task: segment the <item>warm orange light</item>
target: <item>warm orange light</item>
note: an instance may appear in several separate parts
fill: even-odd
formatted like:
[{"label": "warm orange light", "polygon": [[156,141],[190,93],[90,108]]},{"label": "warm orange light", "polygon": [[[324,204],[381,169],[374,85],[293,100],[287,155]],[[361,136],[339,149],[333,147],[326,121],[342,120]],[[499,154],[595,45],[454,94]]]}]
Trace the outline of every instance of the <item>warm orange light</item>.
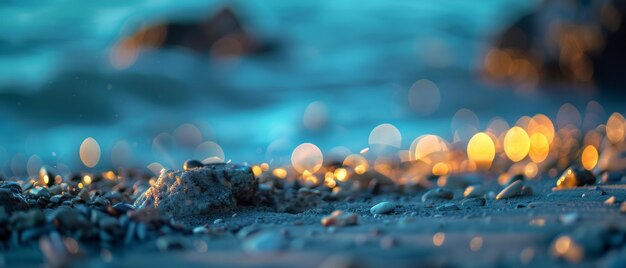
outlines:
[{"label": "warm orange light", "polygon": [[516,162],[520,161],[525,158],[528,154],[530,149],[530,139],[527,134],[525,130],[519,127],[514,127],[509,130],[505,136],[504,143],[504,149],[506,154],[512,161]]},{"label": "warm orange light", "polygon": [[432,169],[432,174],[438,176],[443,176],[448,174],[449,172],[449,166],[445,163],[442,162],[435,164]]},{"label": "warm orange light", "polygon": [[294,149],[292,154],[291,161],[293,166],[298,172],[303,173],[306,171],[313,173],[317,171],[321,168],[323,161],[323,156],[321,151],[316,145],[309,143],[303,143]]},{"label": "warm orange light", "polygon": [[626,120],[621,114],[617,113],[613,113],[609,118],[606,125],[606,134],[609,141],[613,144],[618,144],[623,142],[625,137],[626,131]]},{"label": "warm orange light", "polygon": [[434,135],[424,135],[415,139],[411,146],[410,150],[410,154],[411,160],[420,160],[428,164],[435,162],[446,160],[448,149],[446,142],[441,137]]},{"label": "warm orange light", "polygon": [[544,134],[540,133],[535,133],[530,136],[530,145],[529,156],[532,161],[536,163],[540,163],[544,161],[547,157],[550,149],[550,145],[548,140]]},{"label": "warm orange light", "polygon": [[475,163],[478,168],[487,169],[490,167],[495,156],[495,146],[493,140],[486,133],[480,132],[472,137],[469,142],[467,148],[467,153],[468,157],[471,162]]},{"label": "warm orange light", "polygon": [[534,116],[528,123],[527,129],[528,131],[528,135],[531,136],[537,133],[543,134],[548,141],[549,144],[551,144],[554,138],[555,132],[554,124],[552,122],[546,115],[542,114],[538,114]]},{"label": "warm orange light", "polygon": [[286,178],[287,174],[287,171],[285,169],[281,168],[277,168],[272,171],[272,173],[273,175],[281,179],[282,179]]},{"label": "warm orange light", "polygon": [[256,166],[252,166],[252,168],[251,168],[254,175],[254,176],[258,178],[262,174],[262,170],[261,167],[254,165]]},{"label": "warm orange light", "polygon": [[598,153],[597,149],[593,146],[591,145],[587,145],[584,149],[582,153],[581,160],[583,167],[588,170],[592,170],[596,165],[598,162]]},{"label": "warm orange light", "polygon": [[346,181],[347,179],[347,170],[343,168],[337,168],[334,172],[334,177],[338,180],[342,182]]},{"label": "warm orange light", "polygon": [[343,163],[343,165],[351,168],[358,174],[362,174],[369,169],[369,164],[366,159],[362,156],[357,154],[353,154],[346,157]]},{"label": "warm orange light", "polygon": [[91,137],[87,137],[82,143],[80,147],[80,152],[79,152],[81,160],[85,166],[91,168],[95,167],[98,163],[100,159],[101,152],[100,147],[97,141]]}]

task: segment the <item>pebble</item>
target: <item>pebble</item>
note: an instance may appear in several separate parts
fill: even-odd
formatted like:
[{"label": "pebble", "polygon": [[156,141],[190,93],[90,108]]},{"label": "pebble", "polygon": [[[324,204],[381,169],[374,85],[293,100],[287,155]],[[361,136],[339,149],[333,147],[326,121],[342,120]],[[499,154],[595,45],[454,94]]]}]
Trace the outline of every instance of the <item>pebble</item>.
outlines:
[{"label": "pebble", "polygon": [[560,176],[556,183],[556,189],[564,189],[577,187],[581,186],[594,184],[596,180],[595,176],[589,171],[583,168],[577,167],[570,167]]},{"label": "pebble", "polygon": [[208,234],[210,230],[205,226],[198,226],[194,228],[193,228],[192,232],[195,234]]},{"label": "pebble", "polygon": [[26,210],[30,207],[26,199],[22,194],[22,190],[18,183],[10,182],[2,182],[0,185],[0,203],[9,214],[15,211]]},{"label": "pebble", "polygon": [[38,188],[34,188],[29,191],[31,195],[37,196],[40,197],[50,197],[50,193],[47,188],[43,187],[36,187]]},{"label": "pebble", "polygon": [[559,222],[563,223],[561,224],[569,225],[575,223],[580,218],[579,214],[575,212],[573,212],[569,213],[563,214],[559,216]]},{"label": "pebble", "polygon": [[496,196],[496,200],[498,200],[510,198],[519,194],[523,186],[523,182],[519,180],[517,180],[505,188]]},{"label": "pebble", "polygon": [[358,216],[354,213],[344,212],[340,210],[337,210],[333,212],[332,211],[331,215],[325,217],[321,219],[321,224],[326,227],[331,226],[339,226],[337,227],[345,226],[356,225],[357,223]]},{"label": "pebble", "polygon": [[121,202],[112,206],[112,207],[116,212],[120,214],[124,214],[130,211],[136,210],[136,207],[128,203]]},{"label": "pebble", "polygon": [[447,200],[452,200],[454,196],[452,191],[446,190],[442,188],[436,188],[430,190],[423,194],[422,199],[421,197],[422,202],[426,202],[428,200],[438,199]]},{"label": "pebble", "polygon": [[471,185],[467,187],[464,192],[464,197],[468,198],[481,197],[485,195],[486,193],[482,186],[478,185]]},{"label": "pebble", "polygon": [[213,224],[217,225],[223,223],[224,221],[223,219],[219,218],[215,220],[214,219]]},{"label": "pebble", "polygon": [[620,201],[617,201],[615,196],[612,196],[610,197],[604,201],[604,204],[607,205],[613,205],[619,202]]},{"label": "pebble", "polygon": [[285,237],[275,232],[267,231],[263,231],[253,235],[245,240],[242,244],[244,250],[249,253],[270,253],[277,252],[287,249],[288,244]]},{"label": "pebble", "polygon": [[386,214],[393,212],[396,206],[394,203],[390,202],[382,202],[374,206],[370,209],[370,213],[375,215]]},{"label": "pebble", "polygon": [[485,206],[486,204],[486,199],[482,197],[472,197],[474,198],[469,198],[464,200],[461,202],[461,206],[466,207],[481,206]]},{"label": "pebble", "polygon": [[191,169],[200,168],[204,166],[204,165],[201,161],[195,160],[188,160],[184,162],[183,167],[184,170],[187,171]]},{"label": "pebble", "polygon": [[456,204],[452,203],[447,203],[442,205],[435,208],[439,211],[451,211],[460,210],[460,209]]}]

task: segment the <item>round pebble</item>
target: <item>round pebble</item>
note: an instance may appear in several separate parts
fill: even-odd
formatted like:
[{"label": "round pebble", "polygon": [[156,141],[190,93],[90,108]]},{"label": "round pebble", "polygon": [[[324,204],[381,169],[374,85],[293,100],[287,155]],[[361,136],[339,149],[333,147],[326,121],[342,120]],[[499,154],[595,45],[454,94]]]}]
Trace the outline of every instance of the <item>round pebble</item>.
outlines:
[{"label": "round pebble", "polygon": [[371,214],[377,215],[386,214],[393,212],[396,206],[394,203],[390,202],[382,202],[374,206],[370,209]]}]

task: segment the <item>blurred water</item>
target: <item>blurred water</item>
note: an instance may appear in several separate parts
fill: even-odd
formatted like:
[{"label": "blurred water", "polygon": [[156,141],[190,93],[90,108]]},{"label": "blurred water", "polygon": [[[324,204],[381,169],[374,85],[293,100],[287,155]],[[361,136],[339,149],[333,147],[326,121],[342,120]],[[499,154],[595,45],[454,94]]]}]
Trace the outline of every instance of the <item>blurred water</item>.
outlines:
[{"label": "blurred water", "polygon": [[[355,152],[367,146],[368,134],[379,123],[392,123],[400,129],[404,148],[419,134],[434,133],[450,138],[450,119],[459,108],[469,108],[479,115],[483,128],[492,116],[499,115],[510,121],[520,115],[541,112],[554,116],[561,102],[571,101],[580,109],[595,96],[552,96],[543,92],[519,95],[510,90],[489,88],[475,78],[473,67],[492,34],[512,18],[536,5],[536,1],[491,0],[487,1],[401,1],[286,1],[207,1],[203,0],[119,1],[6,1],[0,2],[0,15],[6,23],[0,24],[0,161],[5,174],[11,174],[11,162],[22,169],[31,156],[36,155],[46,164],[80,168],[78,149],[85,137],[94,137],[102,146],[102,157],[97,169],[111,167],[111,149],[121,141],[129,145],[133,156],[123,161],[132,166],[145,166],[153,161],[168,166],[179,166],[187,158],[194,157],[195,147],[168,143],[177,127],[185,123],[192,123],[201,131],[202,141],[214,141],[222,147],[226,158],[239,162],[281,161],[301,142],[314,142],[325,152],[342,145]],[[127,69],[119,70],[112,67],[109,61],[110,50],[117,40],[143,23],[171,18],[190,19],[205,16],[223,5],[233,6],[256,35],[279,42],[281,49],[278,53],[246,57],[226,62],[180,49],[142,51],[136,62]],[[441,91],[441,106],[430,116],[418,116],[409,107],[406,94],[413,83],[424,78],[432,80]],[[314,101],[321,101],[327,110],[328,123],[320,130],[309,130],[302,126],[305,108]],[[165,132],[164,145],[155,147],[154,137]]]}]

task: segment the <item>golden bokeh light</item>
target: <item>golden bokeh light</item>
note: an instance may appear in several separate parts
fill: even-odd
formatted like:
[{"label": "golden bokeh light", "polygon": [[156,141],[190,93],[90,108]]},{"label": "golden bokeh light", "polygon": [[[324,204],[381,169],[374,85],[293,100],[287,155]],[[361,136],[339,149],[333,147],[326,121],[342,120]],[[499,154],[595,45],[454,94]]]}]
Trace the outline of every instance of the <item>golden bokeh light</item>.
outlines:
[{"label": "golden bokeh light", "polygon": [[554,125],[550,119],[546,115],[542,114],[538,114],[534,116],[528,123],[527,129],[528,131],[528,135],[531,136],[537,133],[541,134],[547,138],[549,144],[551,144],[554,138],[555,134],[555,130]]},{"label": "golden bokeh light", "polygon": [[476,168],[487,169],[490,167],[495,156],[495,146],[493,141],[491,137],[485,133],[479,132],[472,137],[469,142],[467,147],[467,151],[468,159],[478,167]]},{"label": "golden bokeh light", "polygon": [[348,177],[347,176],[347,170],[343,168],[337,168],[334,172],[334,177],[341,182],[342,182],[346,181]]},{"label": "golden bokeh light", "polygon": [[281,179],[285,179],[287,176],[287,170],[283,168],[277,168],[272,171],[272,173],[273,175]]},{"label": "golden bokeh light", "polygon": [[613,144],[618,144],[623,142],[626,132],[626,119],[619,113],[613,113],[609,118],[606,125],[606,131],[607,139]]},{"label": "golden bokeh light", "polygon": [[343,166],[349,167],[353,169],[355,173],[360,174],[362,174],[369,169],[369,164],[367,160],[361,155],[357,154],[352,154],[348,156],[347,156],[343,162]]},{"label": "golden bokeh light", "polygon": [[504,141],[504,151],[511,161],[516,162],[520,161],[525,158],[528,154],[530,149],[530,139],[527,134],[525,130],[519,127],[513,127],[506,133]]},{"label": "golden bokeh light", "polygon": [[588,170],[592,170],[597,164],[599,155],[597,150],[593,145],[589,145],[584,148],[584,149],[581,156],[581,161],[584,168]]},{"label": "golden bokeh light", "polygon": [[550,145],[548,139],[544,134],[536,132],[530,136],[530,145],[529,156],[531,160],[535,163],[541,163],[546,159],[549,154],[550,149]]},{"label": "golden bokeh light", "polygon": [[91,137],[87,137],[82,143],[80,147],[80,158],[83,164],[88,167],[91,168],[95,167],[98,163],[100,159],[101,153],[100,147],[97,141]]},{"label": "golden bokeh light", "polygon": [[296,147],[293,152],[291,158],[291,163],[295,170],[301,173],[307,172],[312,173],[317,172],[321,168],[323,161],[323,156],[321,150],[315,145],[311,143],[304,143]]},{"label": "golden bokeh light", "polygon": [[428,164],[432,164],[434,162],[438,162],[446,160],[447,155],[448,151],[448,146],[444,139],[438,136],[434,135],[424,135],[415,139],[411,145],[410,152],[409,156],[411,160],[420,160]]},{"label": "golden bokeh light", "polygon": [[401,144],[402,137],[400,132],[394,125],[385,123],[377,126],[371,132],[369,136],[368,142],[371,148],[379,148],[380,145],[385,146],[389,146],[397,148],[400,148]]}]

